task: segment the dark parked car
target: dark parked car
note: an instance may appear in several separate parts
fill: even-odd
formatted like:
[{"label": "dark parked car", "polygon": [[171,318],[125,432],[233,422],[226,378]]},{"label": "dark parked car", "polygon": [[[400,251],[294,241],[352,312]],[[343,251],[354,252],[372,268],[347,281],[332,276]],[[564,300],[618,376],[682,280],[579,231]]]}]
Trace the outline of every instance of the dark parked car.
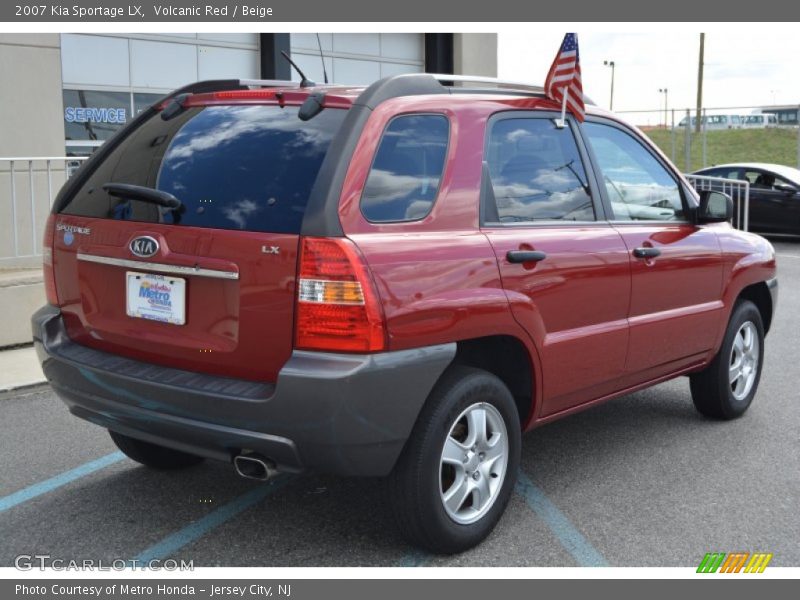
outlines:
[{"label": "dark parked car", "polygon": [[756,394],[777,291],[775,255],[769,241],[731,227],[732,201],[718,191],[697,195],[683,176],[646,137],[611,113],[589,105],[585,122],[559,120],[559,106],[534,87],[486,91],[442,85],[430,74],[389,77],[365,88],[229,81],[196,83],[146,110],[101,148],[65,185],[55,203],[46,231],[44,273],[48,304],[32,317],[35,342],[47,379],[75,415],[108,429],[119,448],[135,461],[159,470],[189,467],[206,458],[228,461],[244,476],[258,479],[309,469],[350,476],[384,476],[398,526],[413,542],[436,552],[460,552],[480,542],[494,527],[509,501],[516,480],[523,432],[618,396],[683,375],[690,375],[692,399],[700,414],[730,420],[745,413]]},{"label": "dark parked car", "polygon": [[755,232],[800,235],[800,170],[782,165],[761,163],[737,163],[715,166],[698,171],[694,174],[746,181],[750,182],[749,211],[749,229]]}]

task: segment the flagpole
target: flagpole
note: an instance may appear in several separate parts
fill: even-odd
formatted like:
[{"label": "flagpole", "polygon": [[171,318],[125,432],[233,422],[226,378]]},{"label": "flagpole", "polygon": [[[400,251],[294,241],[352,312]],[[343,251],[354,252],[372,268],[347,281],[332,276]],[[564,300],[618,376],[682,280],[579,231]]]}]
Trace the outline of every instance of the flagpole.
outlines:
[{"label": "flagpole", "polygon": [[565,117],[567,102],[567,92],[568,88],[564,87],[562,90],[562,97],[563,95],[562,104],[561,117],[556,123],[559,128],[564,128],[566,125]]}]

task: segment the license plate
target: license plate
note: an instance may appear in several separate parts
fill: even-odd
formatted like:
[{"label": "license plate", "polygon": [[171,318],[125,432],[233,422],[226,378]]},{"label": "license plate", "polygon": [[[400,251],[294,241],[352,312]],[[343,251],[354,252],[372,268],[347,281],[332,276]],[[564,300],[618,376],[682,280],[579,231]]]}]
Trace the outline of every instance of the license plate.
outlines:
[{"label": "license plate", "polygon": [[126,272],[126,311],[128,316],[152,320],[179,325],[185,324],[185,293],[186,283],[185,279],[153,274],[134,272]]}]

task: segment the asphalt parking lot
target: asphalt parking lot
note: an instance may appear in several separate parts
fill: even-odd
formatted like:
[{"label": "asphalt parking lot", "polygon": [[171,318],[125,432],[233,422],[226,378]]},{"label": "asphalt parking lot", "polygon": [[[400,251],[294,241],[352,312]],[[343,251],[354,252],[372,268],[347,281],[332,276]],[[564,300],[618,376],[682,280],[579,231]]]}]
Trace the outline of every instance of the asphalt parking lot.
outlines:
[{"label": "asphalt parking lot", "polygon": [[427,556],[404,544],[384,507],[381,481],[342,479],[311,474],[281,478],[267,485],[240,479],[229,465],[208,462],[181,472],[153,472],[121,456],[104,430],[72,417],[48,387],[41,387],[0,396],[0,453],[0,566],[12,566],[18,554],[45,554],[64,559],[174,558],[194,561],[194,566],[384,566],[407,565],[456,566],[696,566],[707,551],[773,552],[772,566],[800,566],[800,519],[796,516],[800,495],[800,398],[796,352],[800,320],[800,242],[774,241],[779,257],[780,298],[777,316],[767,340],[765,368],[757,398],[744,418],[724,424],[703,419],[692,407],[687,379],[681,378],[535,430],[524,438],[521,483],[496,531],[479,548],[455,557]]}]

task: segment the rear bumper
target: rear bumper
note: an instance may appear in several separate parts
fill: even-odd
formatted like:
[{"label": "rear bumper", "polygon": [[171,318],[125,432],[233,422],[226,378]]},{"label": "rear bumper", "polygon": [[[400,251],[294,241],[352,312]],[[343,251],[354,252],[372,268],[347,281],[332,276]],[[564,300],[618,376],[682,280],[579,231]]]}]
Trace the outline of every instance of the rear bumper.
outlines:
[{"label": "rear bumper", "polygon": [[455,343],[410,350],[367,355],[295,351],[279,374],[275,384],[265,384],[195,373],[148,364],[78,345],[67,337],[59,309],[47,305],[32,317],[34,343],[46,378],[74,415],[135,438],[211,458],[228,461],[242,451],[255,451],[275,461],[281,471],[299,471],[306,468],[344,475],[382,476],[390,472],[432,387],[455,355]]}]

